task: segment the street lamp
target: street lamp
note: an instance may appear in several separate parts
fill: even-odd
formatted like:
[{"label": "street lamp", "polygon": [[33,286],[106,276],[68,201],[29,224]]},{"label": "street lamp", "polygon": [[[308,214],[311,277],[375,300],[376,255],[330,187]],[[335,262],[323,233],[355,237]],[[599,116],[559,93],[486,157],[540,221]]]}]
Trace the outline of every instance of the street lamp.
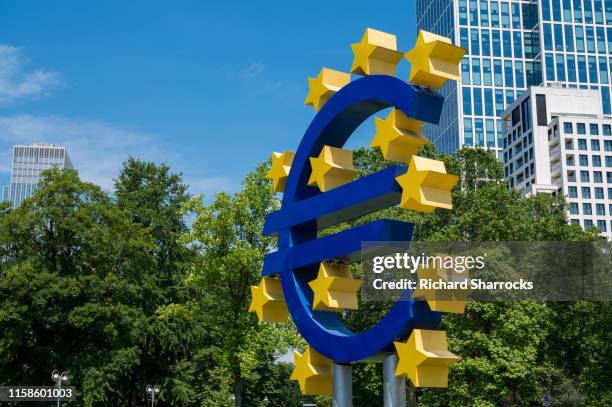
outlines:
[{"label": "street lamp", "polygon": [[[67,382],[69,380],[67,371],[65,371],[60,374],[58,370],[54,369],[51,375],[52,380],[58,385],[59,390],[61,390],[61,387],[63,382]],[[57,406],[59,407],[60,405],[60,401],[61,393],[62,392],[58,391],[58,395]]]},{"label": "street lamp", "polygon": [[151,406],[154,407],[156,398],[159,394],[160,393],[160,389],[158,385],[150,386],[152,385],[147,385],[146,389],[147,397],[147,401],[151,401]]}]

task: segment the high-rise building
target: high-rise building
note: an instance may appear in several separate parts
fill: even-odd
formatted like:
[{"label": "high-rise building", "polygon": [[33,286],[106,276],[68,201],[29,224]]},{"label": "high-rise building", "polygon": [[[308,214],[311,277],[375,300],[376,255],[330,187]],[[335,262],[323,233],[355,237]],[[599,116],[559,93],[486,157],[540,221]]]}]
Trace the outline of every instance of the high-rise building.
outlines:
[{"label": "high-rise building", "polygon": [[66,168],[70,169],[73,168],[69,155],[64,147],[60,147],[50,144],[35,144],[31,145],[16,145],[13,149],[13,154],[11,176],[10,184],[3,187],[2,201],[10,201],[13,208],[18,207],[23,200],[33,195],[38,184],[41,172],[52,167]]},{"label": "high-rise building", "polygon": [[500,152],[502,132],[500,117],[503,110],[529,86],[558,84],[563,87],[599,90],[604,114],[610,114],[610,69],[612,65],[612,0],[416,0],[417,28],[447,36],[467,50],[461,65],[461,82],[448,81],[440,91],[447,98],[439,126],[425,125],[425,135],[442,151],[451,152],[463,145],[479,145]]},{"label": "high-rise building", "polygon": [[533,87],[511,104],[502,114],[503,130],[503,156],[504,174],[509,181],[510,186],[517,189],[527,196],[540,193],[562,194],[568,201],[568,217],[571,223],[580,224],[585,230],[595,226],[607,239],[612,239],[612,116],[604,115],[600,92],[595,90],[575,89],[555,87]]}]

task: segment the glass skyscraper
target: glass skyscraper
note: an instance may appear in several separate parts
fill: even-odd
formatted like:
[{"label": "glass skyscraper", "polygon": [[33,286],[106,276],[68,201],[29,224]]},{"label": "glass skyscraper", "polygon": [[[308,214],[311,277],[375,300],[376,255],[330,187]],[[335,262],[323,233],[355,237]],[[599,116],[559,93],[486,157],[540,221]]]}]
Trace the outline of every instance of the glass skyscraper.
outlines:
[{"label": "glass skyscraper", "polygon": [[29,146],[21,145],[14,146],[12,163],[11,180],[9,185],[4,186],[2,200],[5,201],[10,201],[13,208],[18,207],[23,200],[33,195],[39,181],[41,172],[52,167],[66,168],[70,169],[73,168],[70,158],[65,148],[49,144],[34,144]]},{"label": "glass skyscraper", "polygon": [[461,64],[461,82],[448,81],[440,91],[446,98],[439,126],[425,125],[424,133],[441,151],[451,152],[463,145],[477,145],[492,149],[499,153],[502,147],[502,130],[500,115],[530,85],[551,85],[600,90],[604,114],[610,114],[610,70],[612,66],[612,0],[513,0],[509,1],[487,0],[416,0],[417,28],[446,36],[468,50]]}]

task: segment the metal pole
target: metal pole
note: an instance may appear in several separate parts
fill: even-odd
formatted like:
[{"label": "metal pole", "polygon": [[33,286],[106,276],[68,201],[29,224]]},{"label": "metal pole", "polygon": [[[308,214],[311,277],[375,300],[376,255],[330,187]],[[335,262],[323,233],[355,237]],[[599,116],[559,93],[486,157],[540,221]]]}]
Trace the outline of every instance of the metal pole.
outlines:
[{"label": "metal pole", "polygon": [[61,389],[62,377],[61,375],[58,381],[59,387],[58,394],[57,407],[60,407],[60,399]]},{"label": "metal pole", "polygon": [[406,381],[404,377],[396,377],[395,372],[398,362],[398,357],[396,353],[386,355],[383,362],[383,376],[384,398],[384,407],[406,407]]},{"label": "metal pole", "polygon": [[333,400],[332,407],[352,407],[352,365],[339,364],[333,363],[332,367],[333,389]]}]

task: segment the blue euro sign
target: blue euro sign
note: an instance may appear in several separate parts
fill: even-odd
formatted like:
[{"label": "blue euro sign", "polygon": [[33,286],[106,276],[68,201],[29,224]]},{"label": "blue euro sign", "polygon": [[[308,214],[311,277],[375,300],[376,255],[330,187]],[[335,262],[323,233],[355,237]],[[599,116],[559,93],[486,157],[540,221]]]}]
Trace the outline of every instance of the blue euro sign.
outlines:
[{"label": "blue euro sign", "polygon": [[315,279],[320,261],[339,259],[350,263],[360,260],[361,244],[365,241],[408,241],[412,239],[413,224],[383,219],[334,234],[318,238],[318,231],[341,222],[399,204],[401,188],[394,179],[407,171],[404,166],[393,166],[323,193],[307,184],[311,170],[309,157],[318,155],[324,145],[341,148],[359,125],[376,112],[389,107],[399,109],[409,117],[426,122],[438,124],[444,99],[438,93],[412,85],[394,77],[374,74],[351,82],[334,95],[316,115],[304,135],[294,158],[285,188],[281,209],[268,215],[264,227],[264,235],[278,234],[278,251],[267,255],[264,261],[263,276],[280,275],[284,295],[290,314],[300,333],[315,350],[335,362],[346,363],[362,360],[393,349],[393,341],[404,341],[415,328],[434,329],[440,324],[441,313],[431,311],[425,301],[413,301],[410,291],[404,292],[385,317],[367,331],[356,333],[347,328],[336,313],[312,310],[313,293],[307,282]]}]

